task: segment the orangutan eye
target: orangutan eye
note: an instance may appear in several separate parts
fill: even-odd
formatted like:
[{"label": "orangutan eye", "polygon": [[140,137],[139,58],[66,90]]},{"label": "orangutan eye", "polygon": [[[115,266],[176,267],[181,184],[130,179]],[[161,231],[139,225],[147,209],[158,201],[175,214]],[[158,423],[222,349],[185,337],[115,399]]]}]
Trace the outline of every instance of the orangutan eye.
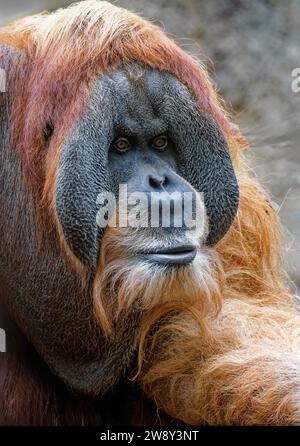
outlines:
[{"label": "orangutan eye", "polygon": [[154,149],[162,151],[166,149],[168,145],[169,141],[167,136],[165,135],[160,135],[156,137],[152,140],[152,146]]},{"label": "orangutan eye", "polygon": [[114,140],[113,145],[114,149],[120,152],[126,152],[131,149],[132,146],[130,141],[125,137],[118,137]]}]

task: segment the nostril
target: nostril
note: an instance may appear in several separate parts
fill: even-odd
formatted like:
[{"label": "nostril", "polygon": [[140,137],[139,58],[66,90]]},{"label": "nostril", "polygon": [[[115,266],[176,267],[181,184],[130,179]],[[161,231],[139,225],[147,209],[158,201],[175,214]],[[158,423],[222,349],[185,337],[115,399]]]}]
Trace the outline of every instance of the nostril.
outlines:
[{"label": "nostril", "polygon": [[167,177],[165,175],[161,176],[154,176],[150,175],[149,178],[149,184],[151,188],[160,188],[166,185],[168,180],[167,181]]}]

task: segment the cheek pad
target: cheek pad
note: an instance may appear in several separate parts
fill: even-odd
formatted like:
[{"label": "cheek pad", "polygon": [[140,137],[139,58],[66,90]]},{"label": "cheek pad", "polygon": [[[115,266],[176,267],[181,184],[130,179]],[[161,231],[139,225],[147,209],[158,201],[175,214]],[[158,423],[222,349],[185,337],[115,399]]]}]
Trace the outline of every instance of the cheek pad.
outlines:
[{"label": "cheek pad", "polygon": [[237,213],[239,202],[239,189],[228,148],[227,144],[223,136],[212,121],[203,119],[205,125],[197,132],[196,130],[194,138],[186,141],[191,143],[183,148],[183,152],[181,156],[183,159],[181,163],[183,174],[188,181],[199,191],[203,193],[204,201],[209,221],[209,233],[206,241],[207,245],[215,245],[218,241],[222,239],[229,229]]},{"label": "cheek pad", "polygon": [[59,222],[65,241],[75,256],[84,264],[90,267],[95,267],[98,258],[100,241],[104,230],[98,227],[96,222],[97,210],[97,197],[100,192],[110,190],[110,181],[107,168],[107,154],[112,134],[113,122],[112,107],[108,107],[110,100],[108,91],[104,102],[99,106],[102,95],[101,91],[93,95],[87,112],[75,130],[65,142],[62,148],[59,169],[56,186],[56,210]]}]

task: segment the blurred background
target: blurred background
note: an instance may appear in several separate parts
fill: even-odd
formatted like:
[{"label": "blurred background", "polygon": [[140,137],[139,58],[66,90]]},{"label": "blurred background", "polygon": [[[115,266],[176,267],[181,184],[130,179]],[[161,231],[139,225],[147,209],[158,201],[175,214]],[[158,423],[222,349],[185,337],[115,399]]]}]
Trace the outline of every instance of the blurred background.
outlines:
[{"label": "blurred background", "polygon": [[[199,57],[208,66],[211,78],[214,83],[231,108],[234,118],[250,141],[252,149],[250,156],[252,165],[263,183],[271,192],[273,201],[277,204],[279,214],[286,228],[285,247],[288,269],[295,284],[300,287],[300,93],[294,93],[291,88],[293,68],[300,67],[300,0],[281,1],[277,0],[188,0],[118,0],[113,3],[132,10],[152,19],[161,26],[187,51]],[[8,1],[0,0],[0,26],[12,19],[26,14],[67,5],[72,1],[54,0],[46,0]]]}]

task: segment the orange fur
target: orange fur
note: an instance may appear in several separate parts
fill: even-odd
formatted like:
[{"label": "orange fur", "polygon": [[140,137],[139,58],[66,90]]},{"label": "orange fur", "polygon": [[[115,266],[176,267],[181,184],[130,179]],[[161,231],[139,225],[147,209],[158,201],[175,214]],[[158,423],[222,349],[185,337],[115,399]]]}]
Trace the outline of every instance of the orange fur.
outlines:
[{"label": "orange fur", "polygon": [[[139,242],[137,235],[118,230],[106,230],[94,283],[95,310],[100,323],[108,336],[113,334],[112,325],[125,312],[137,307],[143,314],[137,375],[142,389],[168,414],[190,424],[206,423],[219,424],[291,424],[300,422],[300,355],[299,336],[300,318],[295,307],[296,300],[287,289],[281,260],[280,231],[277,216],[247,166],[242,151],[248,144],[225,113],[203,67],[194,59],[186,54],[157,27],[135,15],[108,3],[92,1],[80,2],[69,9],[20,20],[0,32],[0,42],[20,48],[26,56],[27,63],[26,80],[20,74],[20,82],[24,82],[24,99],[16,108],[14,124],[18,130],[16,143],[43,196],[43,202],[53,218],[54,226],[58,226],[53,199],[61,145],[65,136],[79,118],[86,103],[91,86],[97,77],[123,63],[135,61],[173,73],[190,89],[201,108],[212,115],[227,139],[240,188],[240,208],[236,219],[229,232],[215,248],[203,251],[202,263],[165,275],[160,271],[150,272],[145,265],[137,264],[129,248]],[[54,124],[57,137],[52,141],[47,156],[43,155],[43,132],[50,118]],[[62,241],[62,247],[74,265],[77,261]]]}]

